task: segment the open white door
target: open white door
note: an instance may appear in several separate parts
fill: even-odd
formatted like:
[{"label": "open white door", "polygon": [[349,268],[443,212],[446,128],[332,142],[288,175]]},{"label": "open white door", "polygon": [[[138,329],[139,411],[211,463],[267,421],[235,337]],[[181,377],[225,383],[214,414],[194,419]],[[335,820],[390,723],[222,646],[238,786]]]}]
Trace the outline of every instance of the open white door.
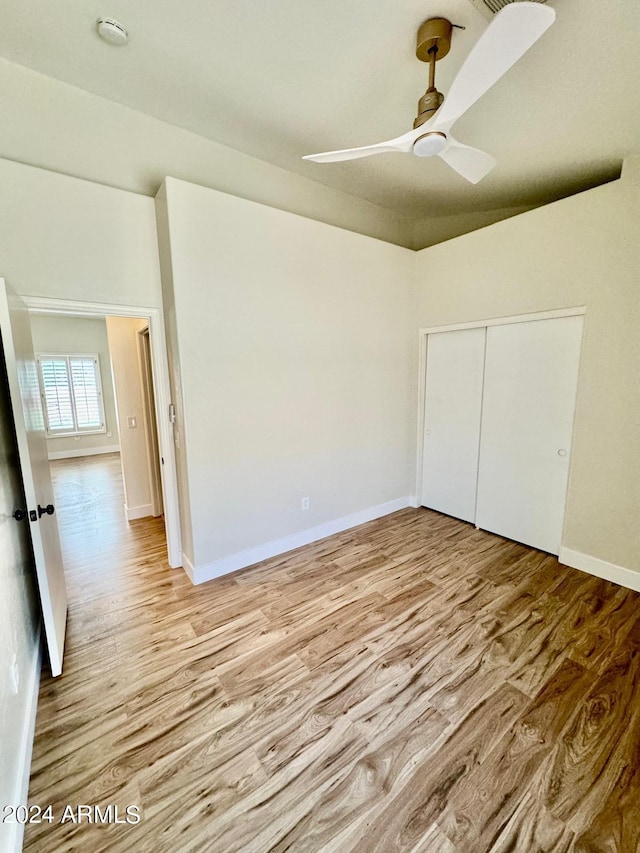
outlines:
[{"label": "open white door", "polygon": [[57,523],[54,514],[53,492],[46,445],[44,418],[28,311],[21,299],[0,278],[0,332],[5,355],[10,393],[25,494],[47,645],[49,654],[52,676],[61,675],[67,612],[67,596]]}]

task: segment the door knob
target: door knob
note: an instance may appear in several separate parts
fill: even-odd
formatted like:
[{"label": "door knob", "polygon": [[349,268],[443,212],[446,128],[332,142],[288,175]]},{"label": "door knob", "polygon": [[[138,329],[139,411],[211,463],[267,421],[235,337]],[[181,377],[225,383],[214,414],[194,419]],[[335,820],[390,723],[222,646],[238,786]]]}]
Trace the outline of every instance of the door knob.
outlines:
[{"label": "door knob", "polygon": [[38,506],[38,518],[41,518],[43,514],[54,515],[55,509],[53,505],[49,503],[46,507],[42,507],[39,503]]},{"label": "door knob", "polygon": [[26,519],[27,517],[27,511],[24,509],[16,509],[13,514],[13,518],[17,521],[21,521]]},{"label": "door knob", "polygon": [[557,452],[558,456],[563,457],[564,457],[568,454],[567,453],[566,449],[559,449]]}]

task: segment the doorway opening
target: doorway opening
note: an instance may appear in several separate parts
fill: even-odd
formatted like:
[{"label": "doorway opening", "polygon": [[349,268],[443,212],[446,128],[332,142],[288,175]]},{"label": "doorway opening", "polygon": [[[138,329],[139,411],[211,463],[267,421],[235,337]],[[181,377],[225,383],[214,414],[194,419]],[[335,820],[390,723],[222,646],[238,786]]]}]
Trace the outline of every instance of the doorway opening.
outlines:
[{"label": "doorway opening", "polygon": [[[131,536],[125,546],[107,527],[96,524],[93,541],[86,536],[91,517],[101,521],[109,501],[94,489],[92,501],[81,501],[81,508],[66,516],[71,530],[77,533],[82,565],[88,570],[79,574],[86,587],[74,590],[75,601],[70,606],[83,608],[83,592],[96,591],[91,623],[99,626],[110,619],[112,601],[121,597],[128,583],[154,584],[140,568],[156,567],[161,573],[182,564],[176,472],[172,426],[168,416],[171,409],[166,345],[160,309],[77,302],[44,298],[21,298],[0,278],[0,328],[7,371],[13,419],[26,504],[13,512],[15,521],[28,521],[44,628],[52,676],[61,675],[69,604],[49,458],[51,453],[69,457],[72,463],[87,453],[86,441],[102,441],[102,446],[93,446],[92,455],[97,458],[124,451],[125,435],[137,431],[137,419],[144,423],[144,406],[140,402],[138,414],[126,415],[127,434],[121,429],[123,417],[106,415],[104,390],[116,385],[115,349],[110,345],[103,372],[95,335],[79,349],[71,346],[72,333],[66,333],[50,353],[39,341],[40,359],[34,352],[32,320],[38,314],[110,319],[116,326],[130,317],[138,332],[148,327],[151,383],[154,391],[163,516],[149,519],[161,536]],[[146,515],[152,515],[151,486],[147,480],[147,506],[137,504],[127,476],[126,497],[121,504],[120,525],[128,531]],[[46,442],[65,438],[74,444],[64,450],[52,451]],[[132,343],[134,358],[139,359],[137,334]],[[103,443],[114,439],[117,431],[120,443],[114,447]],[[114,641],[111,637],[105,652],[110,660]],[[103,384],[103,373],[114,378]],[[146,451],[137,455],[144,458],[146,471]],[[131,371],[124,365],[119,372]]]},{"label": "doorway opening", "polygon": [[83,303],[74,304],[53,299],[27,299],[47,427],[47,448],[56,495],[63,550],[69,536],[69,546],[77,556],[80,548],[90,554],[94,545],[99,548],[114,538],[126,542],[133,535],[146,536],[147,526],[159,548],[165,549],[170,567],[182,565],[172,426],[168,417],[170,396],[164,334],[159,310]]}]

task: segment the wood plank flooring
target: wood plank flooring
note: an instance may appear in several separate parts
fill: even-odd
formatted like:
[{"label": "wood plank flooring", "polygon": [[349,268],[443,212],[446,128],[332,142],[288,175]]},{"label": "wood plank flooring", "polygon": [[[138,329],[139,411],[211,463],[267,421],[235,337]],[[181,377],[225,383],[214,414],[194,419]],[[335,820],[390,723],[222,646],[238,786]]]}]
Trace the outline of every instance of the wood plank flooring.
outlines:
[{"label": "wood plank flooring", "polygon": [[425,509],[403,511],[197,588],[167,564],[162,519],[124,522],[118,456],[62,461],[54,466],[55,489],[70,592],[69,634],[64,674],[59,680],[42,677],[29,802],[52,807],[57,820],[66,804],[112,805],[141,807],[142,819],[138,825],[44,824],[27,826],[26,851],[119,851],[359,853],[431,853],[640,851],[640,596],[559,564],[554,558]]}]

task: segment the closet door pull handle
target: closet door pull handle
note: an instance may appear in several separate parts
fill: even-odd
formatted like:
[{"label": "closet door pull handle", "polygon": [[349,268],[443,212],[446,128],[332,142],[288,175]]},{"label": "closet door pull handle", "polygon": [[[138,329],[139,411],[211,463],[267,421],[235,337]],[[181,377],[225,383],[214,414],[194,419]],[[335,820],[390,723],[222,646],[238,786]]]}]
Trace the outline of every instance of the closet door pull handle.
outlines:
[{"label": "closet door pull handle", "polygon": [[567,454],[567,450],[565,449],[558,449],[557,454],[561,457],[565,457]]}]

